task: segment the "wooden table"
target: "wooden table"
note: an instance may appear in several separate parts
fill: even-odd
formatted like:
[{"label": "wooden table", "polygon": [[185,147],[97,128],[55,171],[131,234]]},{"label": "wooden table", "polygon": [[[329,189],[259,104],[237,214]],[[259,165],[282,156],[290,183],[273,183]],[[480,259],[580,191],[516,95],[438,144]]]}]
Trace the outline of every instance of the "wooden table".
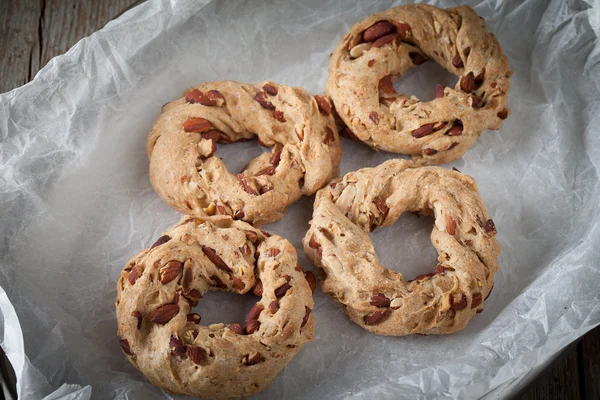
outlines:
[{"label": "wooden table", "polygon": [[[4,59],[0,67],[0,92],[5,92],[29,82],[41,68],[53,57],[65,52],[80,39],[91,34],[125,11],[141,2],[132,0],[1,0],[0,11],[0,53]],[[578,344],[573,345],[556,360],[517,397],[524,399],[577,399],[593,400],[600,399],[600,327],[588,333]],[[10,374],[8,364],[4,361],[4,374]]]}]

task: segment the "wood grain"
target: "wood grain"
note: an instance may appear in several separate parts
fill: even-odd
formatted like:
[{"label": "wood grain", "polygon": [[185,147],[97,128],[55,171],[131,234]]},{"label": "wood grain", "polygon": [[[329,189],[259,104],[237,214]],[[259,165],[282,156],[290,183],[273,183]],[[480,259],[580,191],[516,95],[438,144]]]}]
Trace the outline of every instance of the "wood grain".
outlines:
[{"label": "wood grain", "polygon": [[[43,65],[55,56],[64,53],[78,41],[103,27],[109,21],[140,2],[140,0],[0,0],[0,52],[4,61],[0,64],[0,92],[9,91],[30,81]],[[600,399],[600,328],[596,328],[585,336],[579,344],[573,346],[561,356],[540,376],[520,394],[519,398],[530,400],[547,399],[574,399],[591,400]],[[5,398],[17,398],[14,394],[14,375],[3,353],[0,348],[0,379],[12,381],[12,385],[0,385],[0,395],[4,394]]]}]

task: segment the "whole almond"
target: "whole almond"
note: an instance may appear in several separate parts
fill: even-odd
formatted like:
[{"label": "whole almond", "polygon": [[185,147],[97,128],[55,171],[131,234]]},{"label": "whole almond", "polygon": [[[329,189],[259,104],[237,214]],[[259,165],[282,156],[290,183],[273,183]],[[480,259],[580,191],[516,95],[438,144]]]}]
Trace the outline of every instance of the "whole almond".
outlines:
[{"label": "whole almond", "polygon": [[429,124],[425,124],[416,129],[411,132],[411,135],[415,138],[421,138],[430,134],[434,131],[434,125],[436,124],[431,123]]},{"label": "whole almond", "polygon": [[253,320],[257,320],[259,317],[264,308],[263,307],[260,303],[256,303],[252,308],[246,316],[245,320],[246,322],[247,323]]},{"label": "whole almond", "polygon": [[181,285],[184,291],[185,292],[189,292],[193,279],[193,271],[191,267],[187,265],[186,264],[183,271],[183,275],[181,281]]},{"label": "whole almond", "polygon": [[243,335],[244,333],[243,329],[240,324],[234,323],[236,324],[230,324],[228,327],[231,331],[239,335]]},{"label": "whole almond", "polygon": [[467,74],[461,77],[460,84],[461,90],[467,93],[471,93],[473,91],[474,87],[474,81],[475,79],[474,74],[472,71]]},{"label": "whole almond", "polygon": [[268,110],[273,111],[275,110],[275,106],[270,102],[265,99],[265,96],[263,92],[259,92],[255,95],[254,99],[264,108]]},{"label": "whole almond", "polygon": [[275,248],[270,248],[268,251],[268,256],[273,258],[280,254],[280,250]]},{"label": "whole almond", "polygon": [[259,330],[260,326],[260,322],[257,320],[250,320],[246,325],[245,329],[245,333],[249,335]]},{"label": "whole almond", "polygon": [[268,309],[273,313],[274,313],[278,310],[280,306],[279,307],[279,303],[276,299],[269,304]]},{"label": "whole almond", "polygon": [[379,91],[384,93],[387,94],[397,94],[396,90],[394,89],[392,80],[390,75],[388,75],[383,78],[380,81],[378,85]]},{"label": "whole almond", "polygon": [[457,120],[454,124],[446,133],[446,135],[453,136],[458,136],[462,135],[463,131],[463,126],[461,121]]},{"label": "whole almond", "polygon": [[445,94],[444,92],[444,88],[442,85],[438,84],[436,84],[436,88],[435,95],[436,98],[443,98]]},{"label": "whole almond", "polygon": [[263,285],[261,280],[257,278],[256,283],[254,286],[252,290],[255,295],[259,297],[261,297],[263,294]]},{"label": "whole almond", "polygon": [[263,88],[267,93],[273,96],[277,95],[278,91],[276,87],[268,83],[264,85]]},{"label": "whole almond", "polygon": [[209,130],[213,127],[212,126],[211,122],[204,118],[190,118],[184,122],[183,127],[186,132],[203,133]]},{"label": "whole almond", "polygon": [[362,37],[365,42],[369,42],[374,41],[385,35],[389,34],[396,31],[396,27],[391,23],[387,21],[381,21],[374,24],[370,27],[366,29],[363,33]]},{"label": "whole almond", "polygon": [[167,284],[175,279],[179,275],[183,268],[183,263],[179,261],[173,260],[168,262],[165,266],[160,269],[160,282],[163,284]]},{"label": "whole almond", "polygon": [[149,320],[154,323],[163,325],[167,323],[174,317],[178,314],[179,310],[179,306],[176,304],[166,304],[157,308],[148,315]]},{"label": "whole almond", "polygon": [[230,277],[231,277],[233,283],[233,287],[239,291],[242,291],[245,287],[245,285],[241,279],[235,275],[232,274]]},{"label": "whole almond", "polygon": [[216,252],[215,250],[211,248],[206,246],[202,246],[202,250],[203,252],[216,267],[221,270],[231,273],[232,271],[226,264],[222,259]]},{"label": "whole almond", "polygon": [[[398,36],[396,33],[390,33],[392,34],[385,35],[379,38],[372,43],[372,47],[375,48],[379,48],[385,45],[393,42]],[[373,61],[372,59],[370,62]]]},{"label": "whole almond", "polygon": [[463,68],[464,66],[464,64],[458,52],[457,51],[453,59],[452,60],[452,65],[457,68]]}]

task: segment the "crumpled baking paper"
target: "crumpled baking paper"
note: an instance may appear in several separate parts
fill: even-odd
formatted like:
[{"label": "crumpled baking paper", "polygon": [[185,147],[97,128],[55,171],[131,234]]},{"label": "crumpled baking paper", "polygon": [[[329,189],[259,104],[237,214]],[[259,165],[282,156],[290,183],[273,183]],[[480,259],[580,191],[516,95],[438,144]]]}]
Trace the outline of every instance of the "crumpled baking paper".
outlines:
[{"label": "crumpled baking paper", "polygon": [[[115,312],[116,281],[126,261],[181,218],[158,198],[149,184],[145,137],[162,104],[179,97],[184,89],[199,82],[226,79],[255,83],[267,79],[321,93],[325,85],[329,54],[354,22],[402,2],[347,2],[336,0],[238,2],[148,1],[107,24],[102,30],[80,41],[66,54],[53,59],[29,84],[0,96],[0,251],[0,342],[16,371],[20,399],[169,398],[128,363],[117,342]],[[296,399],[305,398],[496,398],[513,394],[527,383],[567,345],[600,323],[600,219],[599,215],[600,121],[600,59],[597,40],[599,12],[581,1],[488,1],[469,1],[499,39],[514,71],[509,105],[513,112],[499,131],[487,131],[463,157],[451,165],[474,177],[496,226],[502,251],[494,290],[484,309],[464,331],[448,336],[394,338],[372,335],[347,319],[340,306],[318,291],[315,297],[316,336],[258,398]],[[428,239],[432,220],[407,215],[392,226],[371,234],[383,263],[410,278],[433,269],[436,254]],[[241,321],[253,300],[248,296],[209,294],[198,307],[204,323]],[[283,219],[264,228],[288,238],[299,250],[304,267],[310,268],[300,246],[311,215],[313,198],[305,198],[292,206]],[[433,99],[435,83],[452,84],[457,80],[430,62],[399,79],[397,90],[428,100]],[[399,156],[372,150],[361,144],[345,140],[340,174]],[[263,150],[255,141],[219,147],[218,151],[234,172]],[[455,2],[431,1],[440,7],[456,6]]]}]

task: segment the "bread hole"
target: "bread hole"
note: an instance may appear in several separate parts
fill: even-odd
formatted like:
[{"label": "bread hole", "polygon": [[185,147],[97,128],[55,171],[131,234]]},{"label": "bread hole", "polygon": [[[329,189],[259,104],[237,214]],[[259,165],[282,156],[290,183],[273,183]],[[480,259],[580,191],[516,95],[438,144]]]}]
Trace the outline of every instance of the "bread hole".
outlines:
[{"label": "bread hole", "polygon": [[235,293],[226,292],[208,291],[204,295],[197,306],[193,308],[190,312],[198,313],[201,317],[200,325],[207,326],[213,324],[224,323],[226,326],[230,324],[237,323],[244,327],[246,315],[255,304],[261,299],[250,292],[244,295],[240,295]]},{"label": "bread hole", "polygon": [[379,261],[385,267],[402,274],[405,280],[410,280],[419,275],[431,273],[435,270],[437,263],[437,253],[430,240],[430,236],[434,223],[434,217],[422,215],[418,217],[411,213],[405,211],[392,226],[377,229],[370,234]]},{"label": "bread hole", "polygon": [[245,166],[252,160],[265,152],[271,152],[271,148],[266,148],[259,145],[257,138],[249,141],[241,141],[228,144],[217,143],[217,148],[216,155],[221,158],[231,173],[236,175],[242,172]]},{"label": "bread hole", "polygon": [[432,60],[429,61],[416,67],[411,69],[397,79],[393,84],[395,91],[400,94],[405,94],[409,97],[413,95],[424,103],[435,99],[436,83],[446,87],[454,87],[458,81],[457,77]]}]

